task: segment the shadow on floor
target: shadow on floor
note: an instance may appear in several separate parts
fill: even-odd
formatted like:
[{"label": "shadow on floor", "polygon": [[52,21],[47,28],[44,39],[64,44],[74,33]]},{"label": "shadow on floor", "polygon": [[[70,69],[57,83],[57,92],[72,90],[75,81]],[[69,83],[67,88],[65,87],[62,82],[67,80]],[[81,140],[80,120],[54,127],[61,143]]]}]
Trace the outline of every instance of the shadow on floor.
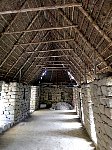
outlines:
[{"label": "shadow on floor", "polygon": [[75,112],[58,112],[58,114],[65,115],[77,115],[77,113]]},{"label": "shadow on floor", "polygon": [[70,123],[75,122],[81,122],[79,118],[74,118],[72,119],[68,119],[58,120],[58,121],[67,123],[68,122],[72,122]]},{"label": "shadow on floor", "polygon": [[[52,130],[48,131],[45,131],[44,135],[45,134],[47,136],[49,136],[53,138],[53,137],[60,138],[74,138],[72,139],[77,141],[78,140],[82,141],[80,140],[84,140],[90,143],[90,146],[94,148],[95,147],[93,143],[90,139],[87,133],[83,127],[82,127],[78,129],[67,130],[69,131],[65,130],[60,130],[50,131]],[[38,133],[41,137],[41,133],[42,132]]]}]

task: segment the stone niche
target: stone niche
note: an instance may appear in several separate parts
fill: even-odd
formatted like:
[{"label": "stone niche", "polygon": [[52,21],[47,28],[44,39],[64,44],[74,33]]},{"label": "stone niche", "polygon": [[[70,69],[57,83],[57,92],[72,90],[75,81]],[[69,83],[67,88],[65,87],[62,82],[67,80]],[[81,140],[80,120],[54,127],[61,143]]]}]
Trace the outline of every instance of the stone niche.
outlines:
[{"label": "stone niche", "polygon": [[47,104],[47,106],[48,108],[52,106],[53,103],[64,102],[68,102],[66,103],[72,104],[73,96],[73,88],[65,86],[49,85],[50,86],[44,85],[43,84],[40,88],[40,104]]}]

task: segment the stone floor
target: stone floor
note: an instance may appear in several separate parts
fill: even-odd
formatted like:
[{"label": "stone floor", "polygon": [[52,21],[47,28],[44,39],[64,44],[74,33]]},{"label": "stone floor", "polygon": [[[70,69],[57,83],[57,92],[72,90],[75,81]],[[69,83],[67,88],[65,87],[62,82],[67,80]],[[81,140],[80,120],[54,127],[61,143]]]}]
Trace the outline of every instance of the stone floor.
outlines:
[{"label": "stone floor", "polygon": [[27,120],[23,122],[22,122],[9,130],[2,135],[0,135],[0,150],[94,150],[94,146],[80,122],[77,115],[72,111],[55,111],[45,110],[41,110],[33,113],[31,117]]}]

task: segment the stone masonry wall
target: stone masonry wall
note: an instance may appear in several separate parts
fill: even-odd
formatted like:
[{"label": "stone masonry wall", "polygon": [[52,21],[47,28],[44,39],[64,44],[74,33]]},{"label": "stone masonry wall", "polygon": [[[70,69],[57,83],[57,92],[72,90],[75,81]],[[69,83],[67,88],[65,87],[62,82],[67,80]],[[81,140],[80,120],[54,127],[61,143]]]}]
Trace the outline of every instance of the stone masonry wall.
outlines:
[{"label": "stone masonry wall", "polygon": [[112,77],[106,77],[104,78],[99,80],[95,80],[92,84],[91,82],[91,89],[92,101],[94,105],[93,106],[93,111],[95,120],[95,124],[97,137],[97,149],[102,150],[112,150]]},{"label": "stone masonry wall", "polygon": [[19,122],[24,119],[28,116],[29,116],[30,112],[30,103],[31,91],[30,86],[20,84],[16,83],[15,88],[16,88],[15,91],[15,97],[14,95],[15,99],[15,106],[14,121],[15,123]]},{"label": "stone masonry wall", "polygon": [[84,117],[84,121],[83,123],[89,135],[96,145],[97,142],[96,135],[94,120],[93,113],[93,107],[92,109],[93,104],[91,98],[91,92],[90,85],[88,84],[83,84],[81,87],[82,100],[82,104]]},{"label": "stone masonry wall", "polygon": [[[55,85],[47,87],[41,86],[40,92],[41,96],[40,103],[47,103],[49,105],[55,103],[64,101],[65,102],[72,103],[73,97],[73,89],[66,86],[61,86],[57,87],[57,85]],[[49,95],[50,93],[50,97]]]},{"label": "stone masonry wall", "polygon": [[40,90],[38,86],[31,86],[31,93],[30,106],[30,112],[32,112],[38,109],[39,107],[39,102],[40,94]]},{"label": "stone masonry wall", "polygon": [[3,82],[1,82],[1,96],[0,105],[1,103],[0,108],[0,123],[5,129],[3,130],[6,130],[6,127],[3,125],[9,125],[7,126],[11,127],[9,126],[19,122],[25,118],[29,115],[30,107],[30,87],[25,85],[24,85],[14,82],[8,83],[10,84]]},{"label": "stone masonry wall", "polygon": [[80,88],[76,87],[74,87],[73,90],[73,104],[76,111],[80,118],[81,118],[81,108],[80,99],[81,101],[80,96]]}]

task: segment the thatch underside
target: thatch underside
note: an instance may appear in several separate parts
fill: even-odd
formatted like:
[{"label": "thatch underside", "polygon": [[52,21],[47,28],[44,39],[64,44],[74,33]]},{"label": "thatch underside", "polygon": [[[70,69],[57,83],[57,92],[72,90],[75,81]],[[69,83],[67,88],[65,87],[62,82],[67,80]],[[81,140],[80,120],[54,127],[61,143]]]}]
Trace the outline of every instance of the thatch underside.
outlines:
[{"label": "thatch underside", "polygon": [[71,72],[78,83],[83,82],[86,80],[93,80],[97,74],[102,73],[112,72],[112,0],[46,0],[2,0],[0,2],[0,80],[13,81],[19,81],[25,83],[34,83],[37,79],[37,77],[43,69],[47,67],[52,67],[52,71],[56,71],[61,65]]}]

